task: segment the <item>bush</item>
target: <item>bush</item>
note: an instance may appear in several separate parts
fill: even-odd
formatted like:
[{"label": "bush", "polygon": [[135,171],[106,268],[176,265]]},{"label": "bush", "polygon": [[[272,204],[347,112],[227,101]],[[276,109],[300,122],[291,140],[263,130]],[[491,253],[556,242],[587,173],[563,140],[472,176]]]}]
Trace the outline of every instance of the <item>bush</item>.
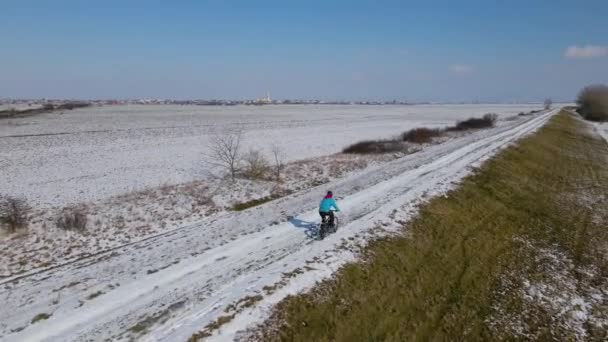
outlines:
[{"label": "bush", "polygon": [[352,154],[377,154],[403,151],[404,147],[400,141],[392,140],[369,140],[367,141],[362,141],[349,146],[343,149],[343,153]]},{"label": "bush", "polygon": [[86,230],[87,222],[88,221],[87,214],[85,209],[80,207],[65,207],[59,215],[56,220],[56,226],[64,230],[73,230],[82,232]]},{"label": "bush", "polygon": [[26,229],[28,225],[28,214],[31,209],[24,198],[4,197],[0,199],[0,223],[6,226],[9,232],[13,233],[19,229]]},{"label": "bush", "polygon": [[91,106],[91,104],[86,102],[69,102],[58,105],[56,109],[61,109],[72,110],[78,108],[83,108]]},{"label": "bush", "polygon": [[455,126],[448,128],[449,131],[462,131],[470,129],[476,129],[489,128],[494,127],[495,123],[497,119],[497,114],[489,113],[480,118],[472,118],[462,121],[458,122]]},{"label": "bush", "polygon": [[593,121],[608,121],[608,86],[604,85],[593,85],[584,88],[579,94],[577,99],[577,103],[579,107],[578,112],[585,119]]},{"label": "bush", "polygon": [[252,149],[245,155],[243,159],[245,163],[245,167],[243,171],[243,174],[246,178],[255,180],[268,178],[268,176],[270,169],[270,164],[264,156],[261,151]]},{"label": "bush", "polygon": [[422,144],[423,143],[427,143],[431,142],[433,138],[443,135],[443,130],[439,129],[421,128],[416,128],[411,130],[407,131],[402,134],[402,140],[414,143]]}]

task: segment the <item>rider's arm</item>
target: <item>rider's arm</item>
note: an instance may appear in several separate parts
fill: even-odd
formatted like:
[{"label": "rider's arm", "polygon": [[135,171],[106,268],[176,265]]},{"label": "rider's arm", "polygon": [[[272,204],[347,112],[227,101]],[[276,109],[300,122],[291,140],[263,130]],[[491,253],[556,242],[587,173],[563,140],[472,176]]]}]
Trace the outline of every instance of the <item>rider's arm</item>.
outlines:
[{"label": "rider's arm", "polygon": [[336,202],[333,198],[332,200],[332,204],[336,211],[340,211],[339,207],[338,207]]}]

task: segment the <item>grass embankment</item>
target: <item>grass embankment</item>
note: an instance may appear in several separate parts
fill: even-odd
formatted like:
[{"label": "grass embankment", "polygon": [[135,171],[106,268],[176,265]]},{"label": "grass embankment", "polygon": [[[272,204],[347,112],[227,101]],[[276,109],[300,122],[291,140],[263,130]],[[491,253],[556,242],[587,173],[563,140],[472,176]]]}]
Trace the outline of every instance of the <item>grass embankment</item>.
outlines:
[{"label": "grass embankment", "polygon": [[[570,306],[571,312],[553,304],[564,298],[564,308],[568,309],[568,299],[577,298],[587,299],[597,289],[608,290],[608,241],[606,196],[608,183],[608,144],[589,133],[583,121],[563,111],[538,132],[504,151],[483,166],[480,171],[464,180],[463,185],[444,198],[436,198],[422,208],[418,217],[404,227],[410,237],[391,237],[372,243],[366,251],[366,262],[347,265],[334,278],[319,285],[307,294],[287,298],[278,305],[272,316],[255,334],[254,339],[301,341],[503,340],[508,339],[573,340],[577,336],[592,340],[604,340],[607,331],[590,318],[607,319],[606,296],[584,308]],[[569,314],[573,311],[586,313],[583,323]]]}]

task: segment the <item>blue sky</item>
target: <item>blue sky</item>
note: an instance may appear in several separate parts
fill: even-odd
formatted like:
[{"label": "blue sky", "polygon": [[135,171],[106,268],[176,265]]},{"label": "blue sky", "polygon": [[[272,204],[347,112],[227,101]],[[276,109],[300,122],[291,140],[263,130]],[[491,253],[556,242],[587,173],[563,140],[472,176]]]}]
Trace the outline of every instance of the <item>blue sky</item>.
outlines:
[{"label": "blue sky", "polygon": [[259,97],[268,91],[276,98],[367,99],[394,99],[416,101],[531,101],[550,97],[560,100],[571,100],[582,86],[592,83],[608,83],[608,1],[523,0],[503,1],[201,1],[0,1],[0,97],[95,98],[228,98],[239,99]]}]

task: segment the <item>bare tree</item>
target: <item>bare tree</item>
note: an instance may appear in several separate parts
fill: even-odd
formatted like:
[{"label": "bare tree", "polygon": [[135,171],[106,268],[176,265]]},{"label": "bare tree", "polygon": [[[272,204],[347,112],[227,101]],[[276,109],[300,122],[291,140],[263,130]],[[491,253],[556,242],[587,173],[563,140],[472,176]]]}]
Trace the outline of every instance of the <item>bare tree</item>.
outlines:
[{"label": "bare tree", "polygon": [[31,208],[23,198],[5,197],[0,197],[0,223],[5,225],[10,233],[14,232],[18,229],[25,229],[28,225],[28,220],[27,216]]},{"label": "bare tree", "polygon": [[285,153],[281,146],[277,143],[273,143],[271,147],[271,151],[273,156],[273,160],[274,164],[273,165],[274,177],[277,182],[279,182],[285,165],[284,166]]},{"label": "bare tree", "polygon": [[544,109],[547,110],[551,109],[553,103],[552,100],[553,99],[547,98],[544,101]]},{"label": "bare tree", "polygon": [[219,167],[227,171],[230,175],[233,182],[234,182],[240,169],[242,160],[241,147],[243,132],[243,127],[238,127],[234,129],[212,134],[210,141],[211,142],[210,153],[207,157],[207,163],[213,166]]}]

